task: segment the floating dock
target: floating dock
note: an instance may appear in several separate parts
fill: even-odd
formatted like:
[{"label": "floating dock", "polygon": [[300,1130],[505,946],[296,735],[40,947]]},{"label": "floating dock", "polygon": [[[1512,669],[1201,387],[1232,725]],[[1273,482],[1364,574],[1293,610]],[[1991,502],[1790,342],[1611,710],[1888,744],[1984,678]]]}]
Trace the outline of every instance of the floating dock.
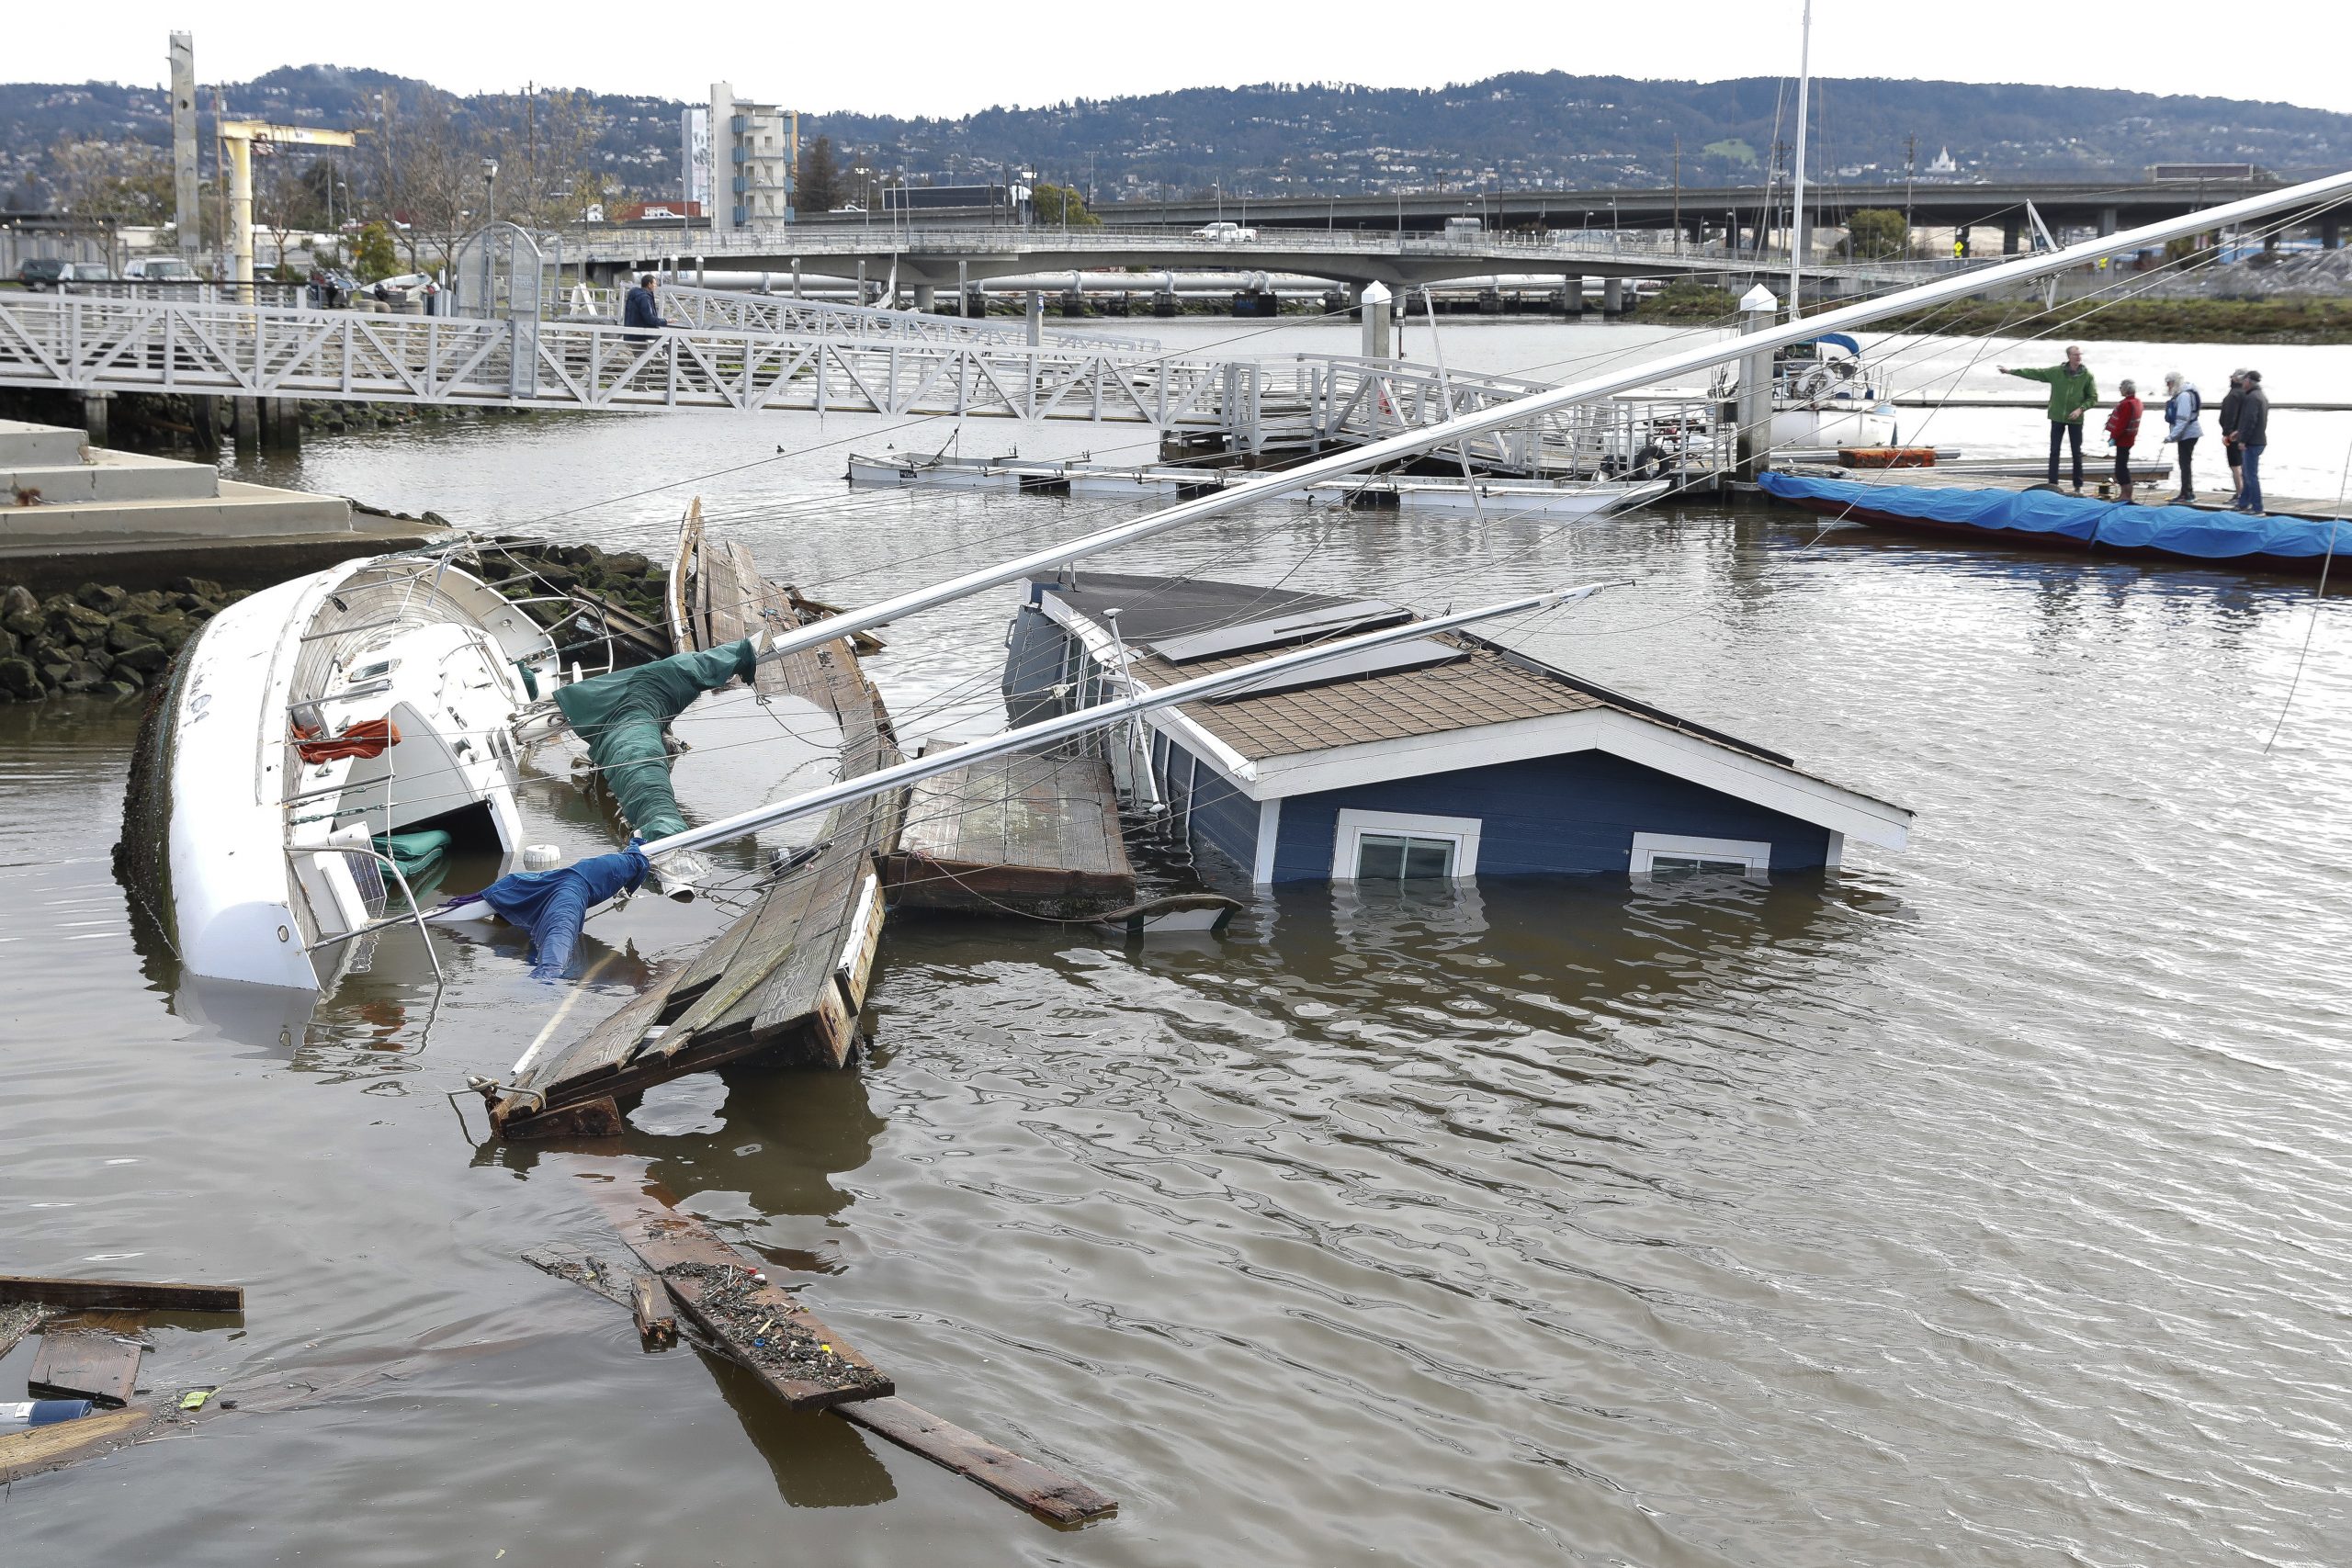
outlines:
[{"label": "floating dock", "polygon": [[1092,754],[1041,750],[997,757],[922,782],[910,789],[898,849],[881,861],[884,887],[892,907],[1035,915],[1057,919],[1091,919],[1133,904],[1137,882],[1123,841],[1116,790],[1107,760]]}]

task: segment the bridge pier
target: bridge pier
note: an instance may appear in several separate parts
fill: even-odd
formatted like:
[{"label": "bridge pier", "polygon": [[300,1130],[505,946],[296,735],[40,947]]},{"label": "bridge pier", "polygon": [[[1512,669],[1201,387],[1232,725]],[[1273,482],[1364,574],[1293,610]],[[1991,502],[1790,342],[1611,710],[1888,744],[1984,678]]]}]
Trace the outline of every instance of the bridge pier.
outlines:
[{"label": "bridge pier", "polygon": [[1585,278],[1579,275],[1566,275],[1562,277],[1559,302],[1560,314],[1566,319],[1579,320],[1585,312]]},{"label": "bridge pier", "polygon": [[2003,255],[2012,255],[2019,254],[2022,242],[2022,225],[2020,220],[2011,217],[2004,220],[2003,240]]},{"label": "bridge pier", "polygon": [[1179,315],[1181,309],[1179,298],[1172,290],[1155,291],[1153,298],[1153,313],[1156,318],[1172,318]]},{"label": "bridge pier", "polygon": [[1024,310],[1027,344],[1034,347],[1042,345],[1043,320],[1043,297],[1040,291],[1033,289],[1026,292]]},{"label": "bridge pier", "polygon": [[2332,250],[2341,248],[2342,238],[2340,219],[2333,215],[2322,218],[2319,224],[2319,241],[2323,249]]},{"label": "bridge pier", "polygon": [[967,287],[960,290],[960,313],[967,318],[979,318],[987,315],[987,302],[984,293],[977,288]]},{"label": "bridge pier", "polygon": [[256,450],[260,445],[260,400],[247,397],[234,397],[230,400],[232,407],[232,438],[235,448],[242,452]]},{"label": "bridge pier", "polygon": [[220,440],[220,400],[218,396],[193,394],[187,399],[191,413],[192,439],[199,451],[217,452]]},{"label": "bridge pier", "polygon": [[1624,312],[1624,279],[1613,276],[1604,279],[1602,310],[1604,317],[1622,316]]},{"label": "bridge pier", "polygon": [[922,313],[933,313],[935,307],[935,287],[927,283],[920,283],[913,286],[912,290],[914,310]]},{"label": "bridge pier", "polygon": [[108,437],[108,413],[112,394],[105,391],[86,391],[72,394],[73,401],[80,412],[82,423],[91,446],[106,446]]},{"label": "bridge pier", "polygon": [[300,445],[300,421],[299,399],[272,397],[259,400],[259,434],[263,448],[267,451],[288,453],[298,452]]},{"label": "bridge pier", "polygon": [[2102,238],[2109,236],[2117,232],[2119,225],[2119,213],[2116,208],[2109,207],[2100,209],[2098,233]]},{"label": "bridge pier", "polygon": [[1083,294],[1074,287],[1060,295],[1059,305],[1061,315],[1066,318],[1082,318],[1087,314],[1087,309]]}]

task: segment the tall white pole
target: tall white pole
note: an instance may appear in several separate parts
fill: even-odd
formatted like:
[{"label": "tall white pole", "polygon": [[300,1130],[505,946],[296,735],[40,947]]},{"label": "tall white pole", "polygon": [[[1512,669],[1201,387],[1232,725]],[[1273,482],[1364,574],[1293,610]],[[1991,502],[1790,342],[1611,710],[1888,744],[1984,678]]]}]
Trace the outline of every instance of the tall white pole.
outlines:
[{"label": "tall white pole", "polygon": [[1789,314],[1792,322],[1801,317],[1801,284],[1805,245],[1804,199],[1809,106],[1809,45],[1811,0],[1804,0],[1801,33],[1801,62],[1792,178]]}]

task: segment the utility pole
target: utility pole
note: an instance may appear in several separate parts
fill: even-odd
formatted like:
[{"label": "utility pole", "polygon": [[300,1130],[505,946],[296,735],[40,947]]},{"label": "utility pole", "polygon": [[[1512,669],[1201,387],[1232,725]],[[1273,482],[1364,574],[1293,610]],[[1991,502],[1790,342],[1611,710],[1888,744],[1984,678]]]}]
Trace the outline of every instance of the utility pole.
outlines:
[{"label": "utility pole", "polygon": [[1910,258],[1916,166],[1917,137],[1915,132],[1906,137],[1906,187],[1905,214],[1905,231],[1904,244],[1905,259]]},{"label": "utility pole", "polygon": [[1679,254],[1682,247],[1682,231],[1679,216],[1679,130],[1674,134],[1673,146],[1673,184],[1672,231],[1674,237],[1674,248]]},{"label": "utility pole", "polygon": [[173,31],[169,36],[169,53],[176,244],[181,254],[193,267],[200,244],[200,211],[196,96],[192,33]]}]

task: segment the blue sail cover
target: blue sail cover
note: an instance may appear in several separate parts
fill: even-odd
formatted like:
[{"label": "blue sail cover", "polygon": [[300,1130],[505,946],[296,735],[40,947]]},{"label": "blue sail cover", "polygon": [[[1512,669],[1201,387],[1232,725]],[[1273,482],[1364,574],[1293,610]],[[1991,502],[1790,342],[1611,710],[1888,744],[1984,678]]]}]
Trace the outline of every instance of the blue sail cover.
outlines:
[{"label": "blue sail cover", "polygon": [[530,931],[534,976],[561,977],[568,968],[586,916],[594,908],[641,885],[650,869],[650,861],[634,843],[625,850],[585,859],[574,864],[548,871],[512,874],[491,884],[478,895],[503,919]]},{"label": "blue sail cover", "polygon": [[2256,555],[2314,561],[2329,554],[2331,532],[2336,554],[2352,554],[2352,521],[2211,512],[2187,506],[2126,504],[2046,490],[2016,491],[1958,486],[1914,486],[1813,478],[1766,471],[1758,480],[1764,490],[1778,499],[1829,512],[1845,505],[1898,518],[1973,526],[1996,536],[2001,533],[2059,536],[2117,550],[2144,549],[2196,559],[2228,559]]}]

